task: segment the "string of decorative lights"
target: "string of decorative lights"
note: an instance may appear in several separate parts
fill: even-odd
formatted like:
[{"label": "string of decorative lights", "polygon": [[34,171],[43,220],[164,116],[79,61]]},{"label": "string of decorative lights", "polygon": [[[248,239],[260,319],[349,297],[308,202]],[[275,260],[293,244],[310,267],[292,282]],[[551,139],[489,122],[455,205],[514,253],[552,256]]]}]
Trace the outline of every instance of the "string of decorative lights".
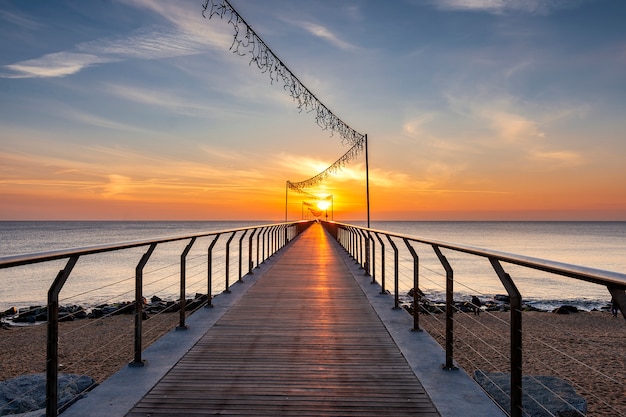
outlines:
[{"label": "string of decorative lights", "polygon": [[241,56],[251,54],[249,65],[255,64],[263,73],[268,73],[272,84],[276,81],[282,80],[285,89],[297,104],[299,111],[315,112],[315,122],[324,130],[331,130],[331,137],[336,131],[342,139],[342,143],[352,145],[361,144],[358,148],[360,152],[363,148],[362,144],[365,140],[365,135],[359,133],[349,126],[338,117],[326,106],[307,88],[298,79],[251,28],[227,0],[205,0],[202,13],[205,19],[207,10],[209,20],[214,16],[219,16],[221,20],[227,19],[234,29],[233,43],[229,49]]},{"label": "string of decorative lights", "polygon": [[306,194],[304,189],[312,187],[320,183],[341,169],[363,149],[364,143],[360,142],[351,147],[346,153],[322,172],[304,181],[296,182],[287,181],[287,184],[290,189],[301,194]]}]

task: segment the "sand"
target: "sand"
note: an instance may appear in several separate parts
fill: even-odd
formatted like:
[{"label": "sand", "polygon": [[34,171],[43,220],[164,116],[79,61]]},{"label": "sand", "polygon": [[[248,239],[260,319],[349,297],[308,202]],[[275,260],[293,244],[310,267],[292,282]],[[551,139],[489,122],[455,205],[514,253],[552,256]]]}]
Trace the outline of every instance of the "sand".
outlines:
[{"label": "sand", "polygon": [[[523,332],[523,375],[545,375],[556,376],[570,382],[579,394],[588,401],[588,416],[626,416],[626,321],[621,315],[614,317],[605,312],[582,312],[566,315],[537,312],[524,312],[522,320]],[[481,313],[478,317],[468,313],[455,314],[455,347],[454,360],[471,375],[478,369],[491,372],[509,372],[509,313]],[[444,315],[430,316],[420,315],[420,325],[444,345]]]},{"label": "sand", "polygon": [[[101,382],[134,359],[134,319],[132,315],[120,315],[97,320],[85,319],[59,323],[59,356],[60,372],[88,375]],[[3,328],[0,332],[0,381],[25,374],[45,372],[47,328],[45,324],[39,325]],[[179,318],[178,312],[158,315],[143,322],[144,349],[161,336],[178,324]]]},{"label": "sand", "polygon": [[[621,317],[614,318],[607,312],[583,312],[567,315],[558,315],[550,313],[525,312],[523,317],[524,339],[524,373],[534,375],[553,375],[568,380],[589,403],[589,416],[607,416],[626,415],[626,321]],[[60,363],[62,372],[91,375],[99,383],[133,360],[133,317],[129,315],[96,320],[87,319],[60,324]],[[508,372],[508,313],[483,313],[478,316],[466,313],[455,314],[455,359],[470,375],[476,370]],[[46,325],[15,327],[0,330],[0,381],[25,374],[45,372]],[[169,313],[157,316],[144,322],[144,348],[178,323],[178,314]],[[443,315],[431,317],[420,315],[421,326],[442,343]]]}]

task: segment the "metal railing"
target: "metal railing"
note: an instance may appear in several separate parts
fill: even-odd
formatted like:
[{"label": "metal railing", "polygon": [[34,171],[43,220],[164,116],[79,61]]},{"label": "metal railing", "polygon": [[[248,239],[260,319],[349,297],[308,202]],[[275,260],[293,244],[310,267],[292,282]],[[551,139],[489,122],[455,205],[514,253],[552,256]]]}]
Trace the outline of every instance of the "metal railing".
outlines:
[{"label": "metal railing", "polygon": [[[393,252],[394,263],[393,282],[394,308],[400,308],[399,261],[399,252],[398,243],[404,243],[413,262],[413,330],[420,331],[419,312],[419,257],[416,250],[417,245],[430,246],[445,272],[445,363],[442,368],[450,370],[455,369],[454,360],[454,269],[442,250],[462,253],[487,259],[508,294],[510,301],[510,416],[521,417],[523,413],[522,396],[523,392],[522,385],[522,296],[514,280],[505,270],[502,264],[510,264],[584,281],[599,285],[605,286],[626,319],[626,274],[607,271],[568,264],[465,245],[425,239],[347,224],[331,222],[322,222],[329,232],[364,270],[364,274],[372,276],[372,283],[376,282],[376,272],[380,271],[381,293],[387,293],[385,261],[386,242]],[[382,263],[378,266],[375,265],[377,258]],[[376,255],[378,249],[380,254]]]},{"label": "metal railing", "polygon": [[67,259],[65,267],[59,271],[48,292],[47,307],[46,390],[46,416],[53,417],[58,415],[58,389],[57,384],[59,364],[59,295],[79,259],[84,256],[144,247],[148,248],[137,264],[135,271],[134,318],[134,359],[128,366],[143,366],[142,354],[143,288],[143,269],[158,245],[171,242],[184,241],[188,242],[180,256],[180,316],[177,329],[186,329],[185,319],[186,285],[186,256],[199,238],[213,238],[207,249],[207,296],[206,307],[212,307],[213,250],[219,238],[226,236],[224,261],[225,265],[225,284],[223,292],[228,293],[230,285],[230,246],[235,237],[239,236],[238,267],[238,276],[240,281],[243,276],[243,242],[246,235],[248,239],[247,246],[248,274],[253,274],[253,270],[313,223],[309,221],[299,221],[255,226],[170,237],[94,246],[4,257],[0,258],[0,269]]}]

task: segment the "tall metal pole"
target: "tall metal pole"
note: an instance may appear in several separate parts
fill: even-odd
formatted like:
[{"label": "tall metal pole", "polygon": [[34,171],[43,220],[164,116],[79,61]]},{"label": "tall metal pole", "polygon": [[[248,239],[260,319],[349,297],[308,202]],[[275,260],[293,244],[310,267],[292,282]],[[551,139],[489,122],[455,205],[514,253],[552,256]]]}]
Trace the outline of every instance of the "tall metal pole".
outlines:
[{"label": "tall metal pole", "polygon": [[366,173],[366,184],[367,206],[367,227],[370,228],[370,207],[369,184],[369,173],[368,150],[368,136],[369,135],[365,134],[365,151]]},{"label": "tall metal pole", "polygon": [[288,197],[288,190],[289,180],[287,180],[286,182],[286,186],[285,203],[285,222],[287,222],[288,221],[287,216],[287,207]]}]

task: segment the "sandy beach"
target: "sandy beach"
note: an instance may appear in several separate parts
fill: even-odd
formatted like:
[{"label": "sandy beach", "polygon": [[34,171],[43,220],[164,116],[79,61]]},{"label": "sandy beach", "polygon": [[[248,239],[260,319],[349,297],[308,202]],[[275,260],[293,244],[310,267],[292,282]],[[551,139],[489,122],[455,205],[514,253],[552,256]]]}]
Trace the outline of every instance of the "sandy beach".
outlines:
[{"label": "sandy beach", "polygon": [[[543,375],[556,376],[571,383],[579,394],[588,401],[588,416],[613,416],[626,415],[626,322],[621,315],[614,317],[605,312],[581,312],[573,314],[561,315],[545,312],[524,312],[522,321],[523,331],[523,375]],[[468,313],[455,314],[455,361],[472,376],[476,369],[491,372],[509,372],[509,313],[482,313],[478,316]],[[420,315],[420,326],[432,335],[443,345],[444,315],[430,316]]]},{"label": "sandy beach", "polygon": [[[621,317],[614,318],[603,312],[583,312],[567,315],[558,315],[550,313],[526,312],[523,317],[524,339],[524,373],[532,375],[553,375],[568,380],[589,403],[588,416],[607,416],[626,415],[626,321]],[[60,360],[62,372],[90,375],[100,383],[133,359],[133,317],[128,315],[96,320],[82,320],[60,324]],[[477,317],[471,314],[463,313],[455,315],[455,360],[470,374],[477,370],[508,372],[508,313],[483,313]],[[24,374],[45,372],[46,325],[24,327],[14,327],[0,330],[0,381]],[[144,322],[145,347],[177,324],[179,314],[164,314]],[[421,326],[440,341],[443,328],[443,315],[433,316],[420,316]]]}]

